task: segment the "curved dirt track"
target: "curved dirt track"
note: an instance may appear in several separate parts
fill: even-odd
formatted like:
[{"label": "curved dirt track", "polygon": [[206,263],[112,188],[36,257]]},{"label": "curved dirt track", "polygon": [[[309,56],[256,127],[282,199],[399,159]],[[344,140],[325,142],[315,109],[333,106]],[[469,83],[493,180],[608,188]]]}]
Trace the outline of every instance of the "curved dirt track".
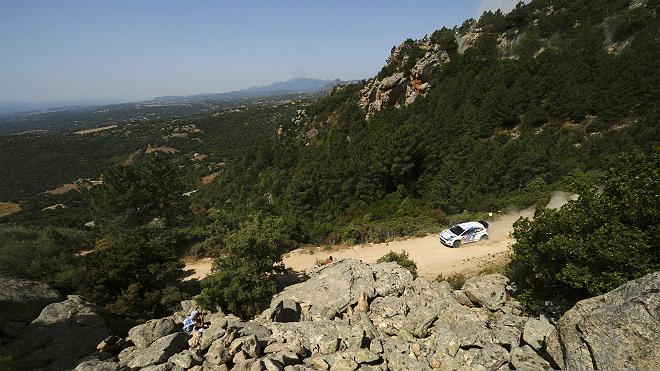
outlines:
[{"label": "curved dirt track", "polygon": [[437,234],[422,237],[384,243],[360,245],[333,251],[325,251],[318,249],[312,254],[304,249],[294,251],[284,256],[284,262],[287,268],[291,268],[297,271],[303,271],[313,266],[317,260],[321,259],[325,260],[331,254],[334,259],[351,258],[356,258],[368,263],[375,263],[377,259],[391,251],[400,252],[405,250],[416,263],[419,276],[429,279],[434,279],[439,275],[449,275],[455,273],[476,273],[492,263],[505,261],[508,257],[510,244],[512,240],[509,235],[512,230],[512,225],[520,216],[533,217],[533,208],[524,211],[506,214],[493,221],[489,227],[490,240],[463,245],[459,248],[450,248],[441,244]]},{"label": "curved dirt track", "polygon": [[[468,244],[456,249],[447,247],[441,244],[437,234],[419,238],[414,238],[384,243],[358,245],[346,248],[338,247],[330,251],[317,248],[311,251],[307,249],[298,249],[284,256],[283,260],[286,267],[301,272],[313,267],[317,260],[324,260],[331,256],[335,259],[352,258],[359,259],[369,263],[375,263],[377,259],[391,251],[400,252],[405,250],[416,263],[419,276],[429,279],[434,279],[439,275],[448,275],[456,273],[476,273],[494,263],[504,262],[508,260],[510,251],[509,246],[514,240],[509,236],[514,222],[521,217],[533,218],[534,208],[524,210],[511,212],[498,216],[494,221],[490,222],[489,231],[490,239],[487,241]],[[187,264],[185,269],[193,273],[185,279],[200,279],[209,274],[211,266],[211,260],[207,258]],[[568,201],[578,196],[562,192],[554,192],[547,207],[558,208]]]}]

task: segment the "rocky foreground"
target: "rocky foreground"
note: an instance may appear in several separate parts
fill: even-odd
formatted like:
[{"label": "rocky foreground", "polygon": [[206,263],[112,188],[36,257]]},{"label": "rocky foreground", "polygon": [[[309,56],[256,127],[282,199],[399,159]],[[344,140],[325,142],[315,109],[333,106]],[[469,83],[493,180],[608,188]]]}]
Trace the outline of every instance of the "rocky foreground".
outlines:
[{"label": "rocky foreground", "polygon": [[[195,307],[194,301],[183,302],[181,312],[166,318],[151,320],[133,328],[114,345],[102,342],[111,332],[98,308],[76,296],[45,306],[37,318],[23,327],[9,326],[10,335],[5,329],[8,320],[3,318],[3,344],[0,355],[11,355],[14,369],[139,370],[423,370],[427,369],[460,370],[552,369],[660,369],[660,271],[630,282],[604,295],[579,302],[554,325],[545,319],[524,316],[507,292],[507,278],[497,274],[472,278],[459,290],[454,290],[445,282],[430,283],[422,279],[413,279],[410,273],[394,263],[369,265],[356,260],[345,260],[312,271],[308,281],[289,287],[272,299],[271,306],[252,322],[219,312],[208,314],[207,319],[212,323],[205,333],[198,348],[188,349],[188,336],[181,332],[182,316]],[[0,309],[25,298],[0,294]],[[29,297],[32,309],[40,301]],[[51,302],[55,294],[45,292]]]}]

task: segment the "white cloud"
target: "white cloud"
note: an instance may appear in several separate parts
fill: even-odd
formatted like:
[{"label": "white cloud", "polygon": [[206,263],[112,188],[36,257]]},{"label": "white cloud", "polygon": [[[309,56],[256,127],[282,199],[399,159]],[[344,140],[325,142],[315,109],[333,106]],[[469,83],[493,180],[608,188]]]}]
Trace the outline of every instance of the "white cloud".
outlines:
[{"label": "white cloud", "polygon": [[[505,13],[507,13],[513,9],[517,5],[520,0],[482,0],[479,10],[479,15],[485,11],[489,10],[494,11],[500,9]],[[527,0],[523,2],[528,2]]]}]

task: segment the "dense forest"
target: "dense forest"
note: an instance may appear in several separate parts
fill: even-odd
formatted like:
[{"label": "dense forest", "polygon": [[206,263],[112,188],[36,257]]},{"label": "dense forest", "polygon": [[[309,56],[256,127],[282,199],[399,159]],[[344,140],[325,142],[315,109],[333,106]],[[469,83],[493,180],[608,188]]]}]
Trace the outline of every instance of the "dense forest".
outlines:
[{"label": "dense forest", "polygon": [[[657,245],[658,157],[660,106],[660,23],[657,18],[658,1],[536,0],[518,5],[511,13],[489,12],[452,29],[443,28],[420,40],[408,40],[395,49],[403,63],[387,63],[372,80],[336,87],[329,95],[310,104],[306,102],[152,123],[153,132],[143,137],[127,125],[82,139],[77,134],[0,137],[2,161],[35,171],[13,173],[5,168],[0,197],[23,196],[64,182],[65,176],[44,183],[37,174],[48,171],[54,157],[48,149],[63,144],[63,162],[86,171],[84,177],[103,171],[103,185],[66,197],[89,207],[84,217],[70,212],[54,226],[37,212],[13,214],[0,229],[0,269],[18,276],[43,279],[66,292],[79,292],[121,314],[142,318],[160,314],[190,292],[176,280],[182,275],[181,255],[214,256],[213,274],[201,282],[200,302],[246,316],[256,313],[261,303],[279,289],[275,277],[283,271],[281,254],[304,244],[356,243],[433,232],[441,226],[478,213],[544,204],[552,190],[571,190],[585,196],[577,203],[558,212],[539,210],[537,220],[518,222],[511,275],[520,285],[520,298],[529,311],[544,310],[541,304],[550,301],[563,308],[579,299],[602,293],[617,284],[660,268]],[[427,50],[439,50],[443,61],[428,78],[429,89],[412,101],[398,101],[368,115],[361,103],[372,98],[364,93],[376,81],[396,81],[415,72]],[[125,162],[133,151],[150,146],[172,146],[179,151],[145,153],[136,161]],[[191,132],[180,142],[154,141],[154,132],[162,139],[185,126],[205,133]],[[201,171],[187,155],[193,152],[210,154]],[[201,184],[199,178],[211,171],[218,174],[209,185]],[[609,241],[624,230],[629,238],[616,240],[616,255]],[[33,151],[29,162],[21,164],[20,149]],[[93,230],[82,230],[79,224],[88,219],[96,221]],[[53,196],[40,195],[43,205]],[[66,166],[51,170],[67,174]],[[83,156],[90,145],[96,149]],[[644,258],[630,257],[634,251]]]}]

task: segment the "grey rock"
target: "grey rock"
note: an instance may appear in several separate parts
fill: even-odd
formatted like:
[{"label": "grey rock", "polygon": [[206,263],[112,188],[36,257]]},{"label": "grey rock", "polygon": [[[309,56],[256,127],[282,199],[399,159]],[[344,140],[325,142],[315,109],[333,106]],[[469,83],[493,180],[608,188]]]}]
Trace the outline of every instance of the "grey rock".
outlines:
[{"label": "grey rock", "polygon": [[212,365],[223,365],[232,360],[232,356],[229,350],[225,346],[225,340],[221,338],[214,341],[209,348],[205,356],[207,362]]},{"label": "grey rock", "polygon": [[429,363],[425,361],[419,360],[407,354],[397,353],[386,353],[382,356],[384,356],[387,362],[388,369],[393,370],[430,370],[431,368]]},{"label": "grey rock", "polygon": [[533,348],[537,351],[541,351],[545,346],[547,337],[555,330],[554,326],[545,318],[541,318],[539,319],[530,319],[525,323],[523,331],[523,340]]},{"label": "grey rock", "polygon": [[231,326],[237,328],[240,335],[243,336],[250,336],[255,335],[260,341],[266,341],[270,338],[272,333],[269,329],[262,325],[258,323],[254,322],[241,322]]},{"label": "grey rock", "polygon": [[375,279],[374,287],[376,296],[399,295],[404,292],[405,288],[411,285],[413,278],[409,270],[403,269],[395,262],[390,262],[388,263],[382,263],[374,265],[372,268]]},{"label": "grey rock", "polygon": [[187,369],[197,365],[201,365],[204,359],[200,352],[194,349],[189,349],[173,355],[169,358],[168,362],[169,362],[184,369]]},{"label": "grey rock", "polygon": [[208,320],[212,323],[203,331],[199,347],[201,350],[205,350],[209,348],[214,341],[220,338],[225,335],[228,322],[223,319],[218,319],[214,320]]},{"label": "grey rock", "polygon": [[273,308],[271,316],[271,320],[278,322],[296,322],[300,320],[301,311],[301,307],[295,300],[291,299],[283,299]]},{"label": "grey rock", "polygon": [[279,362],[269,358],[263,358],[262,362],[264,366],[267,371],[280,371],[284,369],[284,366],[280,363]]},{"label": "grey rock", "polygon": [[391,89],[397,85],[398,85],[400,81],[404,78],[404,74],[401,72],[397,73],[395,73],[392,75],[382,79],[380,83],[380,89],[383,90],[387,90]]},{"label": "grey rock", "polygon": [[0,323],[15,322],[22,322],[26,324],[34,320],[48,304],[65,300],[61,294],[44,283],[36,281],[19,279],[0,275]]},{"label": "grey rock", "polygon": [[268,356],[271,360],[275,361],[283,366],[295,365],[300,363],[300,358],[297,354],[292,352],[281,351]]},{"label": "grey rock", "polygon": [[492,274],[489,275],[473,277],[467,280],[463,286],[462,290],[468,297],[474,303],[487,308],[493,311],[500,309],[505,304],[507,296],[506,291],[506,285],[509,279],[500,274]]},{"label": "grey rock", "polygon": [[541,357],[528,345],[523,345],[525,346],[512,349],[510,356],[511,358],[511,363],[516,369],[533,370],[545,370],[552,369],[551,365],[545,360]]},{"label": "grey rock", "polygon": [[98,360],[88,360],[79,364],[74,370],[77,371],[115,371],[119,370],[119,364],[115,362],[104,361]]},{"label": "grey rock", "polygon": [[163,318],[161,319],[156,319],[150,320],[140,325],[131,328],[128,333],[128,338],[135,344],[136,348],[145,348],[152,344],[156,340],[177,331],[177,324],[171,318]]},{"label": "grey rock", "polygon": [[266,371],[267,369],[264,361],[262,360],[255,360],[255,361],[250,367],[250,371]]},{"label": "grey rock", "polygon": [[324,355],[320,356],[329,366],[329,370],[341,370],[352,371],[358,369],[359,365],[354,359],[352,352],[337,352],[328,355]]},{"label": "grey rock", "polygon": [[132,352],[135,353],[127,363],[127,366],[131,368],[140,368],[165,362],[173,355],[183,350],[187,345],[188,337],[189,336],[182,332],[179,332],[162,337],[153,342],[149,347],[141,349],[136,349]]},{"label": "grey rock", "polygon": [[97,344],[110,335],[110,331],[101,315],[101,309],[97,306],[85,301],[81,297],[71,295],[64,301],[50,304],[43,309],[38,317],[27,326],[23,330],[18,337],[0,349],[0,355],[7,355],[12,357],[16,369],[32,369],[36,368],[59,369],[73,369],[82,357],[91,353],[95,350]]},{"label": "grey rock", "polygon": [[301,304],[301,320],[322,320],[332,319],[338,314],[343,312],[351,305],[356,304],[363,290],[370,297],[374,297],[374,277],[370,266],[358,260],[348,259],[318,268],[308,281],[288,287],[274,297],[271,302],[270,313],[274,313],[284,300],[294,301]]},{"label": "grey rock", "polygon": [[131,359],[132,360],[136,355],[137,357],[137,353],[134,353],[135,347],[136,346],[131,346],[124,349],[118,354],[118,358],[119,364],[121,367],[125,367]]},{"label": "grey rock", "polygon": [[178,366],[176,366],[169,362],[168,362],[160,364],[147,366],[139,369],[141,370],[139,371],[183,371],[183,369]]},{"label": "grey rock", "polygon": [[462,290],[454,290],[453,292],[455,300],[462,305],[469,307],[473,307],[474,305],[472,302]]},{"label": "grey rock", "polygon": [[234,365],[235,366],[230,369],[233,371],[250,371],[250,370],[252,366],[255,362],[255,360],[251,359],[247,359],[243,361]]},{"label": "grey rock", "polygon": [[249,359],[250,359],[250,356],[245,351],[241,350],[238,350],[234,355],[232,359],[232,362],[236,365],[240,364]]},{"label": "grey rock", "polygon": [[493,343],[508,347],[517,347],[520,343],[522,332],[521,328],[525,322],[525,318],[512,316],[507,315],[496,321],[490,325],[492,330],[493,338]]},{"label": "grey rock", "polygon": [[552,334],[548,340],[548,351],[554,360],[561,368],[578,369],[600,368],[605,369],[660,369],[660,285],[660,272],[655,272],[627,283],[608,293],[579,302],[562,316],[558,323],[557,332]]},{"label": "grey rock", "polygon": [[324,320],[326,321],[301,322],[281,323],[273,323],[271,326],[273,340],[284,343],[291,343],[298,341],[306,349],[313,352],[319,348],[324,339],[338,338],[341,342],[341,348],[361,348],[366,342],[365,331],[362,327],[341,322]]},{"label": "grey rock", "polygon": [[476,353],[473,358],[470,366],[476,369],[482,367],[489,371],[493,371],[497,370],[502,366],[508,363],[510,359],[509,354],[504,348],[498,345],[490,344],[480,349],[473,348],[469,350]]},{"label": "grey rock", "polygon": [[359,364],[372,364],[377,362],[381,360],[381,356],[377,353],[371,351],[367,349],[359,349],[348,352],[355,362]]},{"label": "grey rock", "polygon": [[378,353],[382,353],[383,351],[383,347],[382,342],[378,339],[374,339],[370,342],[369,349],[373,352]]},{"label": "grey rock", "polygon": [[459,343],[459,346],[464,347],[482,346],[483,345],[493,343],[492,334],[487,324],[488,316],[477,308],[469,308],[459,305],[448,310],[441,312],[436,326],[449,329],[455,336]]}]

